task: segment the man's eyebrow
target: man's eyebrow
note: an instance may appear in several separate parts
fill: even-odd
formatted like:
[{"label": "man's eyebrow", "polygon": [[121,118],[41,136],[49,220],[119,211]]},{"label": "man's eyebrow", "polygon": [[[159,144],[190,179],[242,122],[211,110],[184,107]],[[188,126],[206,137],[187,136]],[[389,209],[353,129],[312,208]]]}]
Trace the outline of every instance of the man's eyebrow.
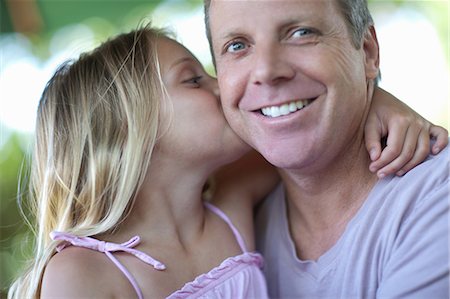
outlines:
[{"label": "man's eyebrow", "polygon": [[247,35],[241,30],[236,28],[232,28],[232,29],[227,30],[227,32],[220,33],[218,36],[219,39],[222,40],[227,40],[234,37],[238,36]]},{"label": "man's eyebrow", "polygon": [[288,19],[283,22],[280,27],[284,29],[285,28],[295,25],[302,22],[303,19],[304,21],[304,18],[296,17],[297,18],[292,18]]},{"label": "man's eyebrow", "polygon": [[218,37],[220,38],[218,39],[223,40],[227,40],[237,35],[236,33],[232,32],[228,32],[228,33]]},{"label": "man's eyebrow", "polygon": [[[248,36],[245,32],[240,29],[236,28],[232,28],[225,33],[218,34],[218,40],[228,40],[234,38],[238,36]],[[302,22],[306,18],[303,16],[300,16],[296,17],[291,17],[285,20],[284,20],[282,24],[279,24],[278,28],[283,29],[284,29]]]},{"label": "man's eyebrow", "polygon": [[282,23],[278,24],[278,30],[282,32],[287,30],[294,26],[301,26],[306,24],[307,23],[311,25],[311,20],[308,19],[308,15],[299,15],[297,16],[292,16],[288,18],[284,19]]}]

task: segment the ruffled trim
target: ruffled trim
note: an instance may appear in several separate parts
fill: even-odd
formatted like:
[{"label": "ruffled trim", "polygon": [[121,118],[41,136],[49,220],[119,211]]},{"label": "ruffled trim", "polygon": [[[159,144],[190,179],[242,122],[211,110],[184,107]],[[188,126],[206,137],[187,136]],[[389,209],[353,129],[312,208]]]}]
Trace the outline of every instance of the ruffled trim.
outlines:
[{"label": "ruffled trim", "polygon": [[254,265],[262,269],[263,263],[263,258],[261,254],[252,252],[245,252],[243,254],[225,259],[220,265],[214,268],[208,272],[197,277],[192,281],[185,284],[180,290],[176,291],[167,297],[166,299],[184,298],[206,288],[207,286],[216,281],[230,271],[234,270],[237,265],[241,264]]}]

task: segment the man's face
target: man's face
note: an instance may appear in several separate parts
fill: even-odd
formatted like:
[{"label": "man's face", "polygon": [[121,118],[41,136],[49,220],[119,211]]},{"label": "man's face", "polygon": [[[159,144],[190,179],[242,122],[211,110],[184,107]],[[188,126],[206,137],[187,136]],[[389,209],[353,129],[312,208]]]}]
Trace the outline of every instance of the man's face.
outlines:
[{"label": "man's face", "polygon": [[359,51],[353,46],[348,29],[334,1],[239,1],[213,0],[210,7],[210,28],[223,109],[232,128],[249,144],[263,154],[268,161],[281,168],[298,168],[310,165],[316,161],[326,161],[327,156],[330,160],[362,130],[366,111],[369,105],[367,98],[367,80],[376,76],[364,45]]}]

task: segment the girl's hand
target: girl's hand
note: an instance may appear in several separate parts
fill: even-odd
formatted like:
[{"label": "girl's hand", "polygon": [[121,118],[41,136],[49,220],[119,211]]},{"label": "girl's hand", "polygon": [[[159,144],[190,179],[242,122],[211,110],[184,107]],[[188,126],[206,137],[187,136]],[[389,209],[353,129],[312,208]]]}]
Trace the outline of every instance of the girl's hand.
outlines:
[{"label": "girl's hand", "polygon": [[[375,88],[374,95],[365,128],[365,143],[372,162],[369,167],[370,171],[375,172],[381,178],[390,174],[394,174],[401,176],[422,162],[431,153],[435,155],[439,153],[448,143],[448,131],[442,127],[434,125],[422,117],[405,104],[390,94],[380,88]],[[387,136],[386,147],[382,149],[381,140]],[[430,145],[434,140],[434,143],[430,150]]]}]

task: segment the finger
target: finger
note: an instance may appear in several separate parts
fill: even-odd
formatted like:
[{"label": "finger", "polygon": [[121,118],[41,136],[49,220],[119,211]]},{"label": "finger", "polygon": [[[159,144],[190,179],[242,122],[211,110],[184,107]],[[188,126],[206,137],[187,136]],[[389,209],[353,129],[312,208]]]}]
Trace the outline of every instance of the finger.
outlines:
[{"label": "finger", "polygon": [[413,156],[396,174],[396,175],[401,176],[408,172],[409,171],[416,166],[423,162],[430,152],[430,140],[428,130],[422,130],[420,133],[415,151]]},{"label": "finger", "polygon": [[447,146],[449,135],[448,137],[448,132],[445,128],[438,126],[432,125],[430,129],[430,137],[436,140],[432,148],[432,152],[435,156],[437,154],[443,149]]},{"label": "finger", "polygon": [[[421,131],[419,127],[415,126],[410,126],[407,131],[403,146],[401,151],[399,155],[393,160],[377,172],[378,177],[383,177],[387,175],[394,174],[398,173],[414,156],[415,154],[418,141],[424,135],[420,135]],[[422,156],[422,161],[424,158]]]},{"label": "finger", "polygon": [[376,117],[374,115],[373,117],[369,116],[366,121],[365,130],[365,145],[370,157],[371,161],[375,161],[380,157],[381,151],[381,140],[383,132]]},{"label": "finger", "polygon": [[409,123],[403,120],[399,120],[391,123],[390,128],[388,135],[387,142],[387,146],[383,149],[380,157],[370,165],[370,170],[374,172],[379,172],[380,169],[386,166],[390,163],[400,155],[402,151],[409,125]]}]

